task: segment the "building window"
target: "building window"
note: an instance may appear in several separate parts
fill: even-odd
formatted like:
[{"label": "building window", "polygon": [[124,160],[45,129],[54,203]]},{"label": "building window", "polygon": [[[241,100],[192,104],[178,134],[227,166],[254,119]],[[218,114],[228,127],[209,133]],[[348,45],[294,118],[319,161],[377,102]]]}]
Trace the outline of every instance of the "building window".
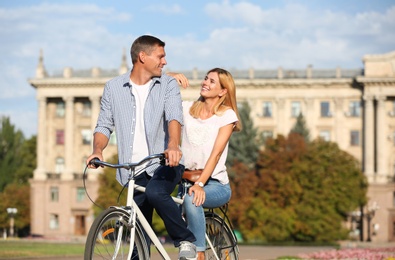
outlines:
[{"label": "building window", "polygon": [[92,136],[92,131],[88,129],[84,129],[81,131],[82,137],[82,144],[86,145],[90,145],[91,144]]},{"label": "building window", "polygon": [[272,117],[272,103],[267,101],[263,102],[263,109],[262,113],[263,111],[262,116],[265,117]]},{"label": "building window", "polygon": [[57,103],[56,106],[56,117],[64,117],[65,115],[65,103],[62,101],[61,101]]},{"label": "building window", "polygon": [[82,115],[86,117],[90,117],[91,115],[91,102],[89,101],[85,101],[84,100],[83,105]]},{"label": "building window", "polygon": [[262,138],[264,143],[266,143],[266,142],[269,138],[273,138],[273,132],[269,130],[264,130],[262,133]]},{"label": "building window", "polygon": [[331,117],[330,107],[330,103],[326,101],[320,103],[320,107],[321,117]]},{"label": "building window", "polygon": [[81,202],[85,200],[85,191],[83,187],[78,187],[77,190],[76,199],[77,197],[77,202]]},{"label": "building window", "polygon": [[58,157],[56,158],[55,173],[59,174],[63,172],[64,170],[64,158],[62,157]]},{"label": "building window", "polygon": [[59,216],[56,214],[50,214],[49,228],[53,230],[58,229],[59,227]]},{"label": "building window", "polygon": [[51,187],[50,190],[50,196],[51,202],[58,202],[59,200],[59,191],[58,187]]},{"label": "building window", "polygon": [[291,104],[291,116],[294,117],[298,117],[301,113],[301,103],[298,101],[293,101]]},{"label": "building window", "polygon": [[361,113],[361,102],[359,101],[351,101],[349,104],[349,115],[352,117],[360,117]]},{"label": "building window", "polygon": [[321,132],[320,130],[319,137],[325,141],[329,142],[330,140],[330,131],[326,130],[322,130]]},{"label": "building window", "polygon": [[110,136],[109,144],[112,145],[116,145],[117,144],[117,140],[115,132],[113,132]]},{"label": "building window", "polygon": [[59,145],[64,145],[64,130],[56,130],[56,144]]},{"label": "building window", "polygon": [[359,131],[353,130],[350,133],[350,145],[353,146],[359,146],[360,144],[360,140]]}]

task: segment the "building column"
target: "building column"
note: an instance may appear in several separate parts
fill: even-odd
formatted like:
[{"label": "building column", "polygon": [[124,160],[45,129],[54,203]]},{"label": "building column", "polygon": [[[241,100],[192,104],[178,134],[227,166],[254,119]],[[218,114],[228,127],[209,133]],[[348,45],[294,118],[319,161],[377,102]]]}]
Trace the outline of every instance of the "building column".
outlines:
[{"label": "building column", "polygon": [[66,105],[65,104],[66,109],[65,114],[65,167],[64,172],[61,177],[62,177],[62,180],[72,180],[73,178],[73,159],[74,137],[74,97],[70,96],[65,98],[64,98]]},{"label": "building column", "polygon": [[37,180],[46,180],[45,163],[46,151],[45,147],[46,141],[46,116],[47,102],[47,98],[45,97],[42,97],[38,98],[38,123],[37,146],[37,167],[34,171],[34,179]]},{"label": "building column", "polygon": [[277,107],[277,115],[276,115],[278,126],[278,133],[280,133],[287,137],[288,133],[286,133],[284,118],[286,113],[284,111],[285,100],[282,98],[278,98],[275,100]]},{"label": "building column", "polygon": [[364,128],[364,171],[369,183],[374,181],[374,118],[373,97],[371,96],[364,96],[364,111],[365,109],[364,118],[365,123]]},{"label": "building column", "polygon": [[[92,135],[96,126],[98,117],[100,110],[100,105],[101,97],[99,96],[89,96],[89,99],[91,103],[91,125]],[[98,177],[98,175],[96,174],[88,174],[88,179],[92,181],[96,180]],[[91,144],[93,147],[93,136],[92,138]]]},{"label": "building column", "polygon": [[388,176],[387,164],[388,160],[388,156],[386,143],[387,133],[386,117],[385,104],[386,97],[382,96],[376,98],[377,102],[376,117],[377,120],[376,125],[376,135],[377,167],[377,171],[376,182],[381,183],[386,183]]},{"label": "building column", "polygon": [[303,113],[303,117],[304,116],[306,121],[306,125],[310,132],[310,139],[312,140],[317,136],[316,132],[316,124],[315,126],[316,119],[315,121],[316,116],[314,112],[315,111],[314,106],[314,100],[311,98],[306,97],[304,100],[305,105],[305,109],[301,110],[306,112]]},{"label": "building column", "polygon": [[342,137],[346,135],[343,134],[344,130],[344,120],[343,105],[344,101],[343,98],[334,98],[335,110],[335,126],[333,130],[334,137],[331,137],[331,141],[335,139],[338,143],[340,148],[344,150],[347,148],[347,144],[345,141],[346,139]]},{"label": "building column", "polygon": [[91,126],[92,132],[95,128],[97,123],[98,116],[100,111],[100,103],[101,97],[99,96],[90,96],[89,99],[91,103]]}]

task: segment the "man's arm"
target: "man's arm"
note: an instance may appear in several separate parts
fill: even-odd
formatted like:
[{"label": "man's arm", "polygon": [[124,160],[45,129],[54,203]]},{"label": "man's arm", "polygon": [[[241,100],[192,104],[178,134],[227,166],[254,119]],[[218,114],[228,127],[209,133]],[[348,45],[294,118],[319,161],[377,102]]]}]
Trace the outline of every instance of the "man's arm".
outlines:
[{"label": "man's arm", "polygon": [[182,154],[180,147],[181,135],[181,124],[176,120],[171,120],[169,123],[168,127],[169,137],[168,147],[167,148],[164,152],[166,155],[168,161],[168,165],[172,167],[176,166],[178,165],[180,160],[181,160]]},{"label": "man's arm", "polygon": [[96,132],[94,135],[93,146],[93,150],[92,155],[90,155],[87,159],[86,164],[87,164],[89,168],[97,168],[93,165],[89,164],[90,161],[94,158],[98,158],[99,160],[103,160],[102,152],[106,147],[108,143],[109,140],[106,135],[103,134],[99,132]]}]

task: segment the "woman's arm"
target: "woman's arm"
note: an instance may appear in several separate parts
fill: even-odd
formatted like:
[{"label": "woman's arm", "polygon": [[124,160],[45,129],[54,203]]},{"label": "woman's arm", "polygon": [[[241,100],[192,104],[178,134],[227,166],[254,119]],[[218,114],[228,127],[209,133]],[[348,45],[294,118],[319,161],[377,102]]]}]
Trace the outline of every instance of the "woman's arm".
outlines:
[{"label": "woman's arm", "polygon": [[189,82],[187,78],[184,74],[180,73],[170,72],[165,73],[170,76],[175,78],[179,85],[183,87],[185,89],[189,86]]},{"label": "woman's arm", "polygon": [[[231,123],[220,128],[210,155],[206,163],[202,173],[197,182],[201,182],[206,183],[208,179],[209,179],[217,164],[230,138],[234,127],[234,123]],[[204,189],[197,185],[193,185],[189,190],[190,196],[194,191],[194,198],[193,202],[197,207],[203,204],[205,200],[205,194]]]}]

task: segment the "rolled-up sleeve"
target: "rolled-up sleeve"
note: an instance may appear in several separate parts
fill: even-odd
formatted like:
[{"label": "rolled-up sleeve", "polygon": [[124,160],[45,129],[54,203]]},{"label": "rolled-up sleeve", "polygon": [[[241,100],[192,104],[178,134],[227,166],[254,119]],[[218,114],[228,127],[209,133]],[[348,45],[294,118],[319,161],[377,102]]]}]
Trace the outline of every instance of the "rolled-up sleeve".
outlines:
[{"label": "rolled-up sleeve", "polygon": [[110,140],[110,136],[114,129],[113,113],[111,107],[111,94],[110,92],[108,82],[105,86],[102,97],[101,101],[101,105],[100,112],[98,118],[97,124],[95,128],[94,133],[101,133],[105,135]]},{"label": "rolled-up sleeve", "polygon": [[170,77],[166,77],[166,80],[168,80],[165,102],[165,117],[167,122],[174,120],[178,121],[181,125],[183,125],[182,102],[180,90],[178,84],[174,78]]}]

